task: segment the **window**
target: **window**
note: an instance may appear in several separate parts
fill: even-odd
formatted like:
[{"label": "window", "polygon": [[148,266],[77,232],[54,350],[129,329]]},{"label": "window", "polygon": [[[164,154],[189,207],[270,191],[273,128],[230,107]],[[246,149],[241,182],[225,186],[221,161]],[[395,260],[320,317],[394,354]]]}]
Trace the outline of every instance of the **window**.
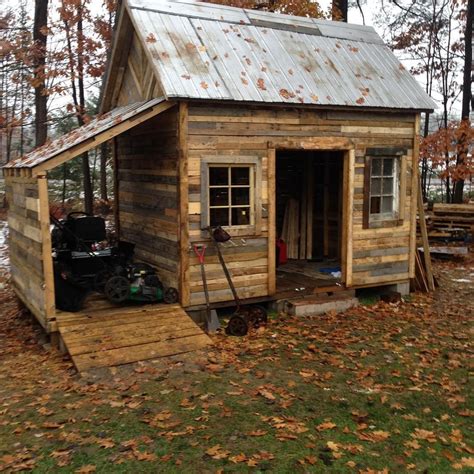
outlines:
[{"label": "window", "polygon": [[261,159],[255,156],[226,155],[222,156],[205,156],[201,158],[201,229],[219,226],[232,227],[232,236],[241,236],[254,235],[260,232],[262,213],[262,194]]},{"label": "window", "polygon": [[371,148],[366,150],[364,176],[363,228],[398,226],[403,224],[406,188],[406,176],[407,172],[406,157],[408,150],[400,148]]},{"label": "window", "polygon": [[209,223],[211,227],[222,226],[245,226],[252,225],[254,220],[253,211],[253,195],[254,191],[253,180],[253,167],[244,165],[210,165],[208,169],[209,175]]},{"label": "window", "polygon": [[380,217],[395,218],[398,210],[398,158],[372,158],[371,163],[370,194],[370,217]]}]

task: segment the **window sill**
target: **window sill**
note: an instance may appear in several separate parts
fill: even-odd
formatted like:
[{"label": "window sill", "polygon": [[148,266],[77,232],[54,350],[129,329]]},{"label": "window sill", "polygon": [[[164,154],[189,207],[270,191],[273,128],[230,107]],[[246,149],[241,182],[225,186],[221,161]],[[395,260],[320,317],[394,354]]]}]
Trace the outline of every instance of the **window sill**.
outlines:
[{"label": "window sill", "polygon": [[392,217],[393,218],[388,218],[374,219],[369,221],[369,225],[368,227],[369,229],[380,228],[384,228],[397,227],[403,225],[403,220],[401,219],[396,218]]},{"label": "window sill", "polygon": [[[244,238],[242,237],[251,238],[256,238],[261,235],[261,231],[259,227],[255,225],[249,226],[232,226],[234,227],[225,226],[221,227],[233,238]],[[207,230],[201,230],[201,236],[204,240],[209,238],[209,234]]]}]

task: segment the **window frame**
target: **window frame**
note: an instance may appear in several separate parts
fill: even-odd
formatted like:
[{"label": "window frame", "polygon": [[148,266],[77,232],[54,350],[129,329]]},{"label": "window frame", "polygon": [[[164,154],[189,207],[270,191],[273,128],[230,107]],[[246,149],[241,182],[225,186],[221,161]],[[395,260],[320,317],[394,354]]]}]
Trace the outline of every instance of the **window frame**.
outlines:
[{"label": "window frame", "polygon": [[[363,216],[363,228],[392,227],[403,225],[404,219],[404,209],[406,186],[406,160],[407,150],[398,148],[373,148],[366,150],[364,173],[364,193]],[[394,182],[393,196],[394,204],[394,211],[387,213],[371,213],[372,163],[374,159],[385,159],[394,159],[394,171],[392,175]]]},{"label": "window frame", "polygon": [[[207,228],[210,224],[210,189],[209,171],[211,167],[224,167],[228,168],[237,167],[246,167],[250,168],[250,183],[249,187],[250,191],[250,204],[249,208],[250,216],[250,224],[246,225],[242,225],[222,226],[233,236],[255,235],[260,233],[261,226],[262,210],[261,200],[262,196],[262,182],[261,159],[256,156],[217,155],[215,156],[205,156],[201,158],[201,229]],[[227,186],[230,190],[232,186],[230,181]],[[222,206],[231,209],[232,207],[229,201],[229,206]],[[247,207],[245,206],[234,206],[237,207]]]}]

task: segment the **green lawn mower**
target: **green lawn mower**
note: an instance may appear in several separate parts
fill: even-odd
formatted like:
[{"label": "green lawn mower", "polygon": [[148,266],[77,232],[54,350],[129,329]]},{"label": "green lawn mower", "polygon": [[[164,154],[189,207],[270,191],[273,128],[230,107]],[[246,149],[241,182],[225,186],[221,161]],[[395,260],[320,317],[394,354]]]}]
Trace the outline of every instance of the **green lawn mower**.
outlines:
[{"label": "green lawn mower", "polygon": [[96,289],[103,292],[109,301],[115,304],[121,304],[128,301],[133,302],[162,302],[170,304],[177,303],[179,298],[178,292],[175,288],[169,287],[165,289],[157,274],[155,269],[150,265],[143,263],[135,263],[127,266],[124,270],[114,273],[105,271],[98,276],[96,283]]}]

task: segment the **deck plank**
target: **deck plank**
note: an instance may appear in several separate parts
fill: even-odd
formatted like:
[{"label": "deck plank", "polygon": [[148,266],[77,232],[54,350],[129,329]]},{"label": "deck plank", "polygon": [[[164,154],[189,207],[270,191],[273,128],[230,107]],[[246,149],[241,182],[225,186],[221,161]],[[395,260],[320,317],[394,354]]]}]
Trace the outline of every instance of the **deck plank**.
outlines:
[{"label": "deck plank", "polygon": [[127,347],[100,352],[82,354],[74,357],[74,361],[79,371],[82,372],[94,368],[121,365],[141,361],[177,355],[202,349],[208,345],[210,340],[208,336],[203,333],[199,335],[189,336],[170,341],[146,344],[134,346],[133,350]]},{"label": "deck plank", "polygon": [[179,304],[171,305],[159,304],[153,305],[121,307],[98,304],[96,310],[87,308],[77,313],[57,312],[56,319],[63,342],[79,372],[83,372],[95,368],[122,365],[150,359],[166,357],[196,351],[211,344],[211,340],[189,316]]}]

